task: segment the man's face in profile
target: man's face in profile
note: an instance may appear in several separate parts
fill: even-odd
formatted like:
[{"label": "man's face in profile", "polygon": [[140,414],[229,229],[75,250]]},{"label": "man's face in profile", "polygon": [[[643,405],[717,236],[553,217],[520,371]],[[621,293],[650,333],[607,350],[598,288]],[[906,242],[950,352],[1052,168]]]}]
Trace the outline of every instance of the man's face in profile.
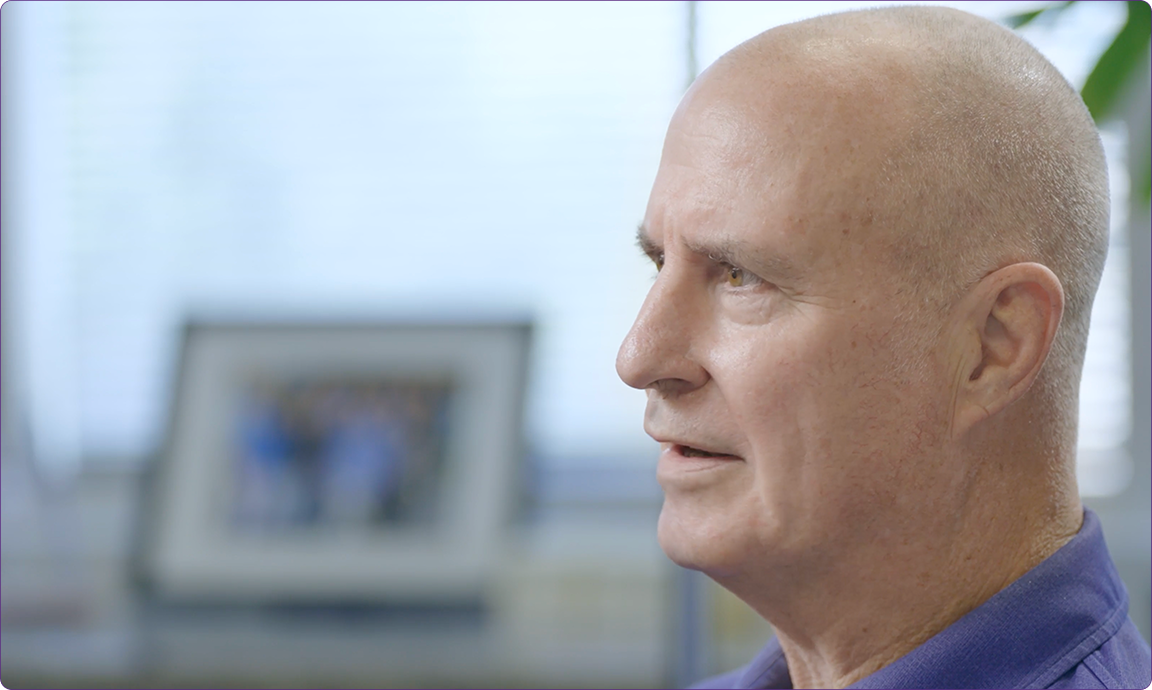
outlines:
[{"label": "man's face in profile", "polygon": [[641,244],[660,270],[619,355],[616,368],[625,382],[648,393],[644,430],[662,445],[657,474],[666,496],[659,526],[660,544],[673,560],[716,576],[737,575],[751,559],[810,564],[839,551],[838,544],[870,539],[869,515],[921,488],[915,466],[916,449],[938,442],[946,432],[945,405],[936,392],[948,389],[933,352],[936,335],[916,313],[917,291],[888,259],[895,236],[880,220],[892,217],[873,181],[872,142],[884,142],[884,127],[867,135],[842,123],[878,123],[865,106],[848,104],[836,95],[814,99],[798,80],[761,87],[766,95],[751,107],[735,80],[708,79],[705,74],[674,115],[640,234]]}]

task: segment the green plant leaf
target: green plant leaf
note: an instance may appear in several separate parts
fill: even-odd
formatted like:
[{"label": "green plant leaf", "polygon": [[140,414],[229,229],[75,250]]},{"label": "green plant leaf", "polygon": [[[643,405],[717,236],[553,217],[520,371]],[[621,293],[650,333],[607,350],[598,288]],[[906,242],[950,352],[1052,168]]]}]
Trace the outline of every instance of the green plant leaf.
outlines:
[{"label": "green plant leaf", "polygon": [[1061,12],[1073,4],[1076,0],[1071,0],[1065,2],[1055,3],[1039,9],[1010,16],[1004,18],[1003,22],[1011,28],[1018,29],[1029,24],[1042,15],[1047,14],[1051,17]]},{"label": "green plant leaf", "polygon": [[1128,15],[1127,22],[1101,57],[1091,72],[1080,94],[1094,119],[1099,123],[1113,115],[1127,82],[1147,50],[1152,29],[1152,8],[1142,0],[1126,1]]},{"label": "green plant leaf", "polygon": [[1030,23],[1048,8],[1041,9],[1005,17],[1002,21],[1008,26],[1014,29],[1018,29]]}]

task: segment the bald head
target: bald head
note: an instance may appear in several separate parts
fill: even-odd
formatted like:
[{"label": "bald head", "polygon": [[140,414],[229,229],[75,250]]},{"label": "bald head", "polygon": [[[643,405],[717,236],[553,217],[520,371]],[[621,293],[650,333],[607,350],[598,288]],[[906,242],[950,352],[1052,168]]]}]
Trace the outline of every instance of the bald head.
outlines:
[{"label": "bald head", "polygon": [[866,241],[884,244],[891,268],[921,299],[926,311],[943,315],[977,280],[1012,263],[1031,261],[1049,267],[1064,287],[1064,316],[1036,392],[1074,430],[1078,387],[1092,304],[1107,250],[1109,208],[1105,160],[1096,127],[1078,94],[1040,53],[1005,27],[956,10],[937,7],[896,7],[823,16],[770,30],[731,50],[699,78],[681,111],[708,111],[701,103],[721,103],[755,121],[787,122],[797,138],[790,148],[765,152],[781,160],[824,158],[818,169],[836,172],[837,186],[830,179],[797,181],[839,189],[839,198],[828,200],[870,234]]}]

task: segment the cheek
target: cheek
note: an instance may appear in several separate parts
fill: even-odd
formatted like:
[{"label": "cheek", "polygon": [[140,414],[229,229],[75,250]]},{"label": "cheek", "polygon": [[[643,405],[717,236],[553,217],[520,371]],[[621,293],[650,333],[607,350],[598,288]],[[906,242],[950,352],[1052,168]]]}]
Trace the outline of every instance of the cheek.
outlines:
[{"label": "cheek", "polygon": [[772,341],[759,343],[736,353],[735,361],[725,368],[729,375],[725,397],[729,400],[732,416],[754,448],[766,443],[775,446],[799,443],[807,437],[822,435],[827,429],[826,421],[845,415],[852,406],[843,394],[847,386],[847,364],[832,345],[833,339],[821,333],[782,333]]},{"label": "cheek", "polygon": [[841,329],[807,333],[791,342],[782,339],[748,353],[742,376],[733,380],[732,411],[756,459],[757,484],[771,502],[800,500],[803,494],[818,493],[825,497],[861,489],[877,476],[890,474],[899,459],[936,440],[938,423],[930,372],[915,360],[914,351],[895,342],[891,327],[860,324]]},{"label": "cheek", "polygon": [[916,485],[918,476],[924,473],[922,461],[933,456],[946,437],[946,416],[941,394],[944,390],[928,361],[926,342],[911,329],[890,321],[875,325],[869,334],[859,327],[839,350],[851,352],[852,356],[839,358],[820,393],[814,393],[811,404],[824,442],[811,461],[820,468],[808,478],[813,485],[821,484],[825,494],[835,493],[841,505],[838,516],[864,528],[878,511],[888,511]]}]

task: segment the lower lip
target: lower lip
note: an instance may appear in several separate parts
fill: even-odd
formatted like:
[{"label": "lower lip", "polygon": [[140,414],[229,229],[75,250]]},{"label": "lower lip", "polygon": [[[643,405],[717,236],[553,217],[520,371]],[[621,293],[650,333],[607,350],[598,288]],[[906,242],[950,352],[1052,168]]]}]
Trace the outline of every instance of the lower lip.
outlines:
[{"label": "lower lip", "polygon": [[678,444],[674,444],[663,448],[660,457],[660,466],[666,466],[670,470],[681,472],[692,472],[712,470],[731,466],[737,463],[743,462],[740,457],[727,455],[708,456],[684,455],[684,447]]}]

